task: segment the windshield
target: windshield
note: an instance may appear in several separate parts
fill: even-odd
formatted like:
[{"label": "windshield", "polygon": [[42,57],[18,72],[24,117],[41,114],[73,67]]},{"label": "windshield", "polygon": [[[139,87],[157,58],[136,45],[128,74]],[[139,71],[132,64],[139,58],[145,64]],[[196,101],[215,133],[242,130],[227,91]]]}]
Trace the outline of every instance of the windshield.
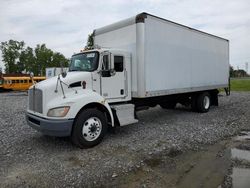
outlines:
[{"label": "windshield", "polygon": [[86,52],[88,53],[83,53],[74,55],[72,56],[70,65],[69,70],[70,71],[86,71],[90,72],[96,70],[98,67],[99,53],[97,52]]}]

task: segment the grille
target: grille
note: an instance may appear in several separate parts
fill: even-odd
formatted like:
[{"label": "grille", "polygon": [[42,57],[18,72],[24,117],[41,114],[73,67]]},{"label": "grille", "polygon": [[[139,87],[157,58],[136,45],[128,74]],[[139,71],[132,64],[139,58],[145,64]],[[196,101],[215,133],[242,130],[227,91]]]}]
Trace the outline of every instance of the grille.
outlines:
[{"label": "grille", "polygon": [[43,103],[42,90],[34,88],[31,89],[30,88],[28,93],[29,99],[29,110],[35,111],[36,112],[43,113]]}]

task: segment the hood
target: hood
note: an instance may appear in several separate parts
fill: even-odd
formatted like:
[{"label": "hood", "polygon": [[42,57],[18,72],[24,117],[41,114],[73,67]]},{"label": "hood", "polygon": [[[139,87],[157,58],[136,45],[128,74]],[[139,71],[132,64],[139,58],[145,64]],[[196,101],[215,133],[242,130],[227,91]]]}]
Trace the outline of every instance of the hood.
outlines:
[{"label": "hood", "polygon": [[[90,72],[68,72],[66,77],[64,78],[60,77],[62,84],[60,84],[60,80],[58,80],[58,76],[54,77],[48,79],[38,83],[31,87],[34,87],[42,91],[43,107],[44,111],[43,112],[45,116],[47,112],[49,104],[55,100],[60,100],[68,98],[70,96],[81,95],[85,92],[89,90],[93,90],[92,87],[92,73]],[[82,84],[84,80],[86,84],[86,89],[83,89]],[[61,87],[62,85],[63,89]]]},{"label": "hood", "polygon": [[[65,78],[64,79],[61,75],[60,78],[61,82],[62,80],[62,85],[65,90],[72,90],[71,88],[78,89],[82,89],[82,82],[85,81],[86,83],[86,89],[92,89],[92,85],[91,72],[68,72]],[[58,76],[56,76],[51,78],[50,78],[36,84],[35,83],[35,87],[40,89],[43,90],[56,90],[56,87],[58,81],[58,83],[57,89],[60,90],[61,90],[60,81],[59,83]],[[69,87],[67,86],[70,86],[70,89]]]}]

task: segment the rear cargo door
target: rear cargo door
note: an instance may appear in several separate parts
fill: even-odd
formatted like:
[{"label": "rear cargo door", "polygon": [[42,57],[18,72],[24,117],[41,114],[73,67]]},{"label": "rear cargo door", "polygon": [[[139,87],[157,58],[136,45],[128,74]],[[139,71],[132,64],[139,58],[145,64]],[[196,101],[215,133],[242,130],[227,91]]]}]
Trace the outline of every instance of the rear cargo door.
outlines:
[{"label": "rear cargo door", "polygon": [[[103,58],[103,70],[106,70],[110,71],[110,74],[102,75],[101,80],[101,93],[104,98],[109,99],[114,99],[123,98],[125,97],[127,92],[125,91],[126,79],[126,71],[124,68],[125,59],[123,55],[113,54],[109,54],[111,55],[104,55]],[[111,60],[113,63],[114,68],[111,68]]]}]

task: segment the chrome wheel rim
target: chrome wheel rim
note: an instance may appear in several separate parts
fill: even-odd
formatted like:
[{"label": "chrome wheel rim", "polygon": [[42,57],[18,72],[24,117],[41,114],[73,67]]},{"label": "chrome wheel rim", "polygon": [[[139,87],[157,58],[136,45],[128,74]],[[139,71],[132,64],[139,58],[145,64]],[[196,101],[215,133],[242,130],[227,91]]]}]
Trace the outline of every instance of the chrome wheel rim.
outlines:
[{"label": "chrome wheel rim", "polygon": [[205,96],[203,101],[203,105],[205,109],[208,109],[210,105],[210,98],[207,96]]},{"label": "chrome wheel rim", "polygon": [[102,128],[102,124],[99,118],[95,117],[92,117],[90,118],[83,123],[82,131],[82,135],[85,140],[89,141],[93,141],[95,140],[100,136]]}]

